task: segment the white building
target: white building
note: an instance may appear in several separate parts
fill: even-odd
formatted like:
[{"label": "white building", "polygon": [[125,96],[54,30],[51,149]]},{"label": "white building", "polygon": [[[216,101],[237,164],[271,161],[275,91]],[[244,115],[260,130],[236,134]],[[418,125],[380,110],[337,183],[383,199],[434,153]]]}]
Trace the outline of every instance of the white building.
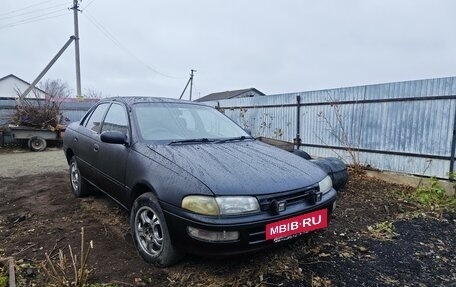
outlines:
[{"label": "white building", "polygon": [[[17,91],[21,92],[21,93],[25,91],[31,84],[27,82],[12,74],[0,78],[0,98],[17,98]],[[40,98],[45,98],[45,92],[39,88],[35,88],[35,94],[32,90],[27,96],[27,98],[34,98],[36,93]]]}]

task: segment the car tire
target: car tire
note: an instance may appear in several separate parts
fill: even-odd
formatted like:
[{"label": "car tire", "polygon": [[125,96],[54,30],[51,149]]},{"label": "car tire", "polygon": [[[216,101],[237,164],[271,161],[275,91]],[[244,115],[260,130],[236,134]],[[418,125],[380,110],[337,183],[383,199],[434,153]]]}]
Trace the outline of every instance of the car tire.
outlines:
[{"label": "car tire", "polygon": [[311,156],[307,153],[301,150],[292,150],[291,152],[296,155],[301,157],[307,160],[310,160],[311,158]]},{"label": "car tire", "polygon": [[74,155],[70,160],[69,169],[70,179],[70,183],[73,194],[77,197],[83,197],[89,195],[91,192],[91,186],[82,176],[79,169],[77,163],[76,158]]},{"label": "car tire", "polygon": [[46,149],[47,145],[47,144],[46,140],[40,137],[36,136],[32,137],[28,140],[28,147],[33,151],[42,151]]},{"label": "car tire", "polygon": [[141,257],[147,262],[159,267],[166,267],[174,264],[180,260],[184,254],[172,245],[167,224],[166,223],[162,210],[155,196],[151,193],[145,193],[138,197],[135,201],[131,210],[130,221],[131,231],[134,243],[137,250]]},{"label": "car tire", "polygon": [[347,168],[344,162],[337,158],[331,157],[326,158],[322,158],[315,160],[310,160],[317,165],[325,172],[331,177],[334,189],[340,191],[344,187],[348,180],[348,173]]}]

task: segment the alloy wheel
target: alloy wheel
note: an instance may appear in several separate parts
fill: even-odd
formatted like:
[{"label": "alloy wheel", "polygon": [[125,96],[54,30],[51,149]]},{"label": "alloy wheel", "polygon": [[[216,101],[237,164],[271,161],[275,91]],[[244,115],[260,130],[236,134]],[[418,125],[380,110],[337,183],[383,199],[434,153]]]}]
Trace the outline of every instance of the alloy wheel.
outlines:
[{"label": "alloy wheel", "polygon": [[154,256],[158,255],[162,251],[163,247],[163,233],[161,223],[159,218],[152,208],[146,206],[142,206],[138,211],[135,216],[135,235],[139,244],[144,251],[149,254]]},{"label": "alloy wheel", "polygon": [[76,162],[73,161],[71,164],[71,170],[70,174],[72,187],[74,191],[77,191],[79,188],[79,183],[80,173],[78,168]]}]

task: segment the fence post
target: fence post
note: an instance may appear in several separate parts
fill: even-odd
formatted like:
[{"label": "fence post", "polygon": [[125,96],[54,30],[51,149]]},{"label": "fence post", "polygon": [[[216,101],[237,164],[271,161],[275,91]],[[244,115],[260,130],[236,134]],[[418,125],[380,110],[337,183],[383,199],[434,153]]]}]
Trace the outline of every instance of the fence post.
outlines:
[{"label": "fence post", "polygon": [[449,171],[449,175],[450,181],[452,178],[451,174],[454,170],[455,155],[456,149],[456,108],[455,111],[453,125],[452,135],[451,150],[450,164]]},{"label": "fence post", "polygon": [[299,149],[301,144],[300,131],[300,121],[301,121],[300,117],[301,111],[300,113],[301,107],[301,97],[299,94],[296,98],[297,104],[297,108],[296,127],[296,136],[293,140],[294,144],[296,147],[296,149]]}]

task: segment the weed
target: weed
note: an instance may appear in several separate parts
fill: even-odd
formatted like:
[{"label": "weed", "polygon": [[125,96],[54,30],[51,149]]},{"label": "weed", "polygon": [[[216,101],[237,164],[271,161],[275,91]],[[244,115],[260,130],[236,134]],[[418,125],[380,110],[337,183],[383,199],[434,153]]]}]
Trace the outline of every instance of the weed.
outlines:
[{"label": "weed", "polygon": [[411,199],[432,210],[447,210],[452,208],[456,208],[456,197],[447,195],[445,190],[436,178],[433,177],[429,179],[429,184],[418,188],[411,195]]},{"label": "weed", "polygon": [[7,273],[2,269],[0,269],[0,287],[8,287],[9,281],[9,279]]},{"label": "weed", "polygon": [[374,225],[370,226],[367,227],[369,232],[370,232],[373,237],[379,239],[392,239],[398,236],[399,234],[395,232],[394,225],[390,222],[386,221],[384,222],[378,223]]},{"label": "weed", "polygon": [[248,121],[245,116],[248,110],[245,108],[240,108],[240,118],[242,125],[242,126],[244,129],[248,129],[249,128]]},{"label": "weed", "polygon": [[[352,106],[353,111],[344,110],[344,111],[337,98],[336,100],[328,91],[328,98],[327,100],[330,104],[333,113],[325,113],[322,111],[317,113],[317,117],[323,120],[323,121],[327,127],[328,131],[344,149],[347,153],[351,161],[351,171],[355,174],[364,174],[364,167],[360,160],[360,151],[364,120],[364,103],[361,107],[362,109],[358,119],[358,114],[354,112],[355,105]],[[329,147],[331,146],[319,135],[317,133],[316,136],[321,142]],[[333,152],[340,158],[345,161],[343,156],[333,148]],[[366,95],[366,89],[364,92],[364,98]]]},{"label": "weed", "polygon": [[274,138],[280,139],[283,135],[283,130],[280,128],[278,128],[274,130],[273,133],[274,134],[273,137]]},{"label": "weed", "polygon": [[2,265],[0,263],[0,287],[8,287],[9,285],[9,276],[8,264]]},{"label": "weed", "polygon": [[8,287],[9,281],[8,276],[7,276],[3,274],[1,274],[0,277],[0,287]]},{"label": "weed", "polygon": [[71,261],[69,264],[67,258],[61,249],[58,251],[58,259],[53,259],[45,252],[46,260],[42,265],[42,268],[48,277],[50,282],[49,286],[60,287],[82,287],[87,286],[87,280],[90,271],[87,266],[87,262],[90,251],[93,247],[93,243],[91,240],[86,252],[84,254],[84,228],[81,228],[81,237],[80,260],[79,267],[78,264],[78,260],[77,255],[73,254],[73,249],[69,244],[68,247]]},{"label": "weed", "polygon": [[452,180],[452,181],[456,180],[456,172],[449,172],[448,175],[450,180]]}]

